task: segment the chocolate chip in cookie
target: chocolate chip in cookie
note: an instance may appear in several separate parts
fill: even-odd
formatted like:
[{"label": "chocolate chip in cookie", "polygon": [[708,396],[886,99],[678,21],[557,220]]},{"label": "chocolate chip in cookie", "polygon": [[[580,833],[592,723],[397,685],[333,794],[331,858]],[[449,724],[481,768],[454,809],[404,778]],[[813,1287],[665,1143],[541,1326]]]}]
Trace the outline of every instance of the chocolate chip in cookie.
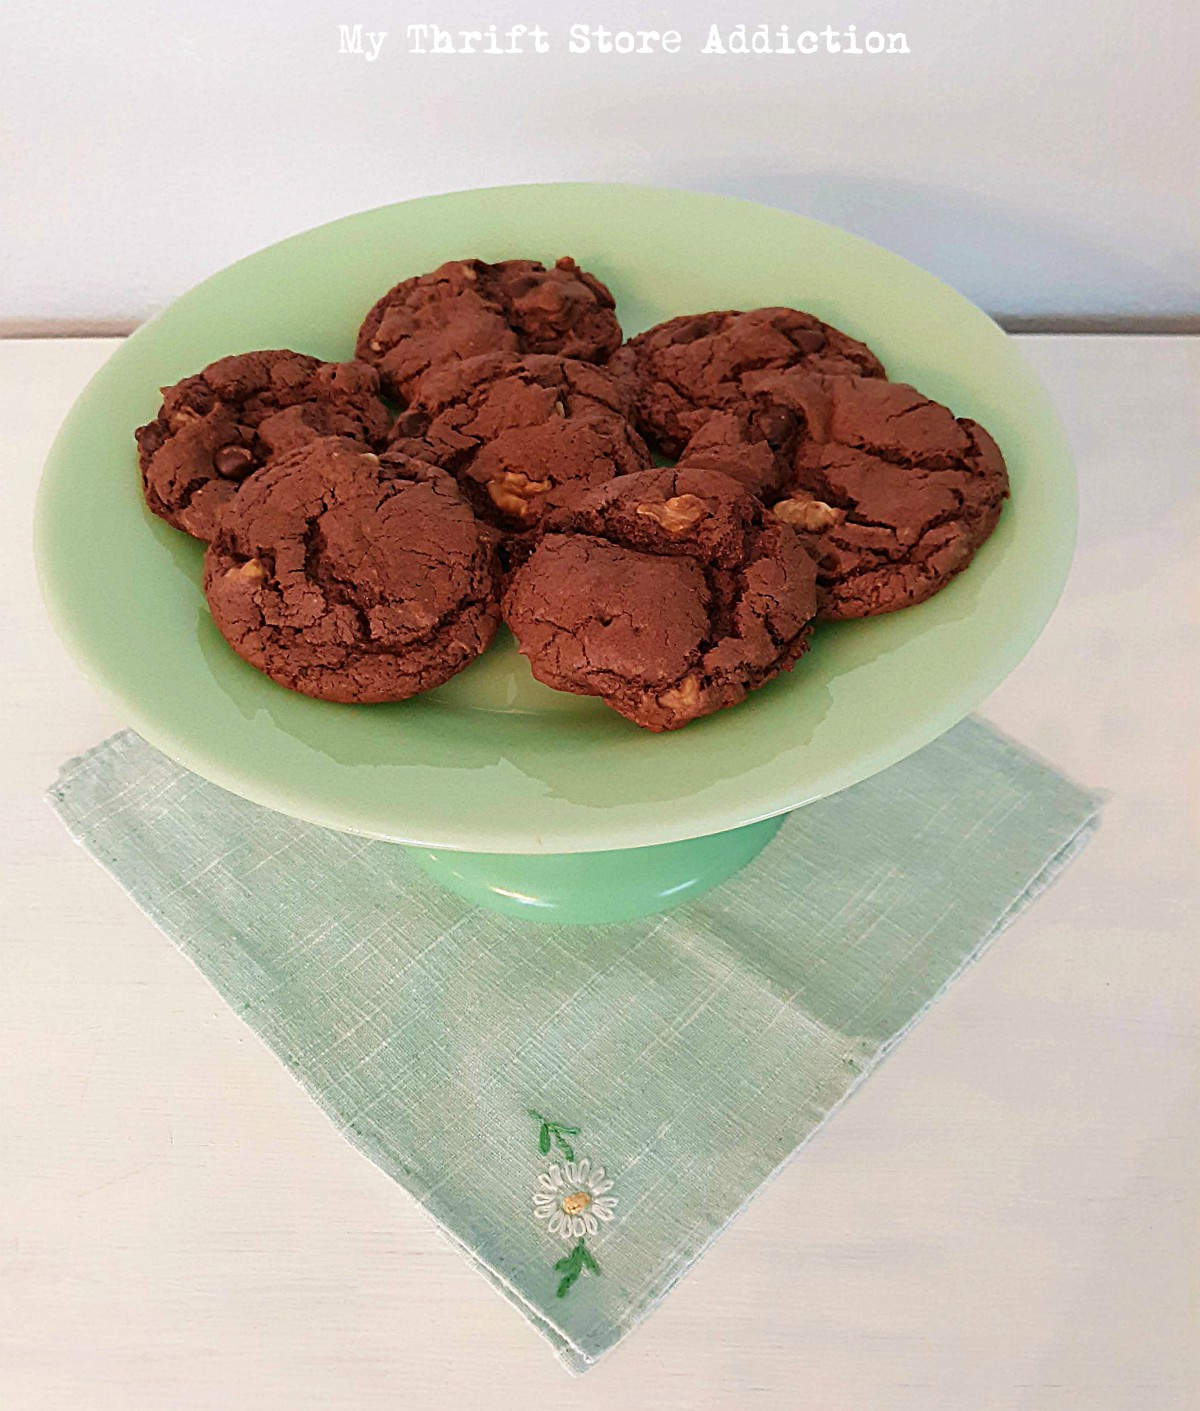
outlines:
[{"label": "chocolate chip in cookie", "polygon": [[401,401],[408,401],[418,380],[431,369],[487,353],[549,353],[601,364],[619,347],[622,337],[612,296],[606,286],[566,256],[549,269],[537,261],[509,260],[491,264],[477,259],[449,261],[432,272],[402,281],[381,297],[368,313],[358,334],[357,357],[378,367],[386,390]]},{"label": "chocolate chip in cookie", "polygon": [[883,378],[883,366],[867,346],[812,315],[797,310],[775,307],[746,311],[719,311],[673,318],[630,339],[610,363],[610,369],[629,380],[636,396],[639,425],[656,449],[668,456],[678,456],[714,410],[738,410],[746,400],[745,378],[754,372],[791,368]]},{"label": "chocolate chip in cookie", "polygon": [[243,481],[272,457],[329,434],[350,437],[375,450],[384,446],[392,419],[380,397],[378,372],[361,362],[331,363],[284,349],[230,355],[164,390],[158,418],[136,431],[144,496],[150,509],[173,526],[205,541],[212,537],[217,511],[234,497]]},{"label": "chocolate chip in cookie", "polygon": [[631,407],[627,389],[595,365],[551,355],[494,354],[458,362],[428,374],[419,383],[411,406],[398,417],[392,445],[450,470],[481,517],[506,531],[525,532],[535,525],[546,507],[569,487],[596,483],[651,465],[650,452],[628,418]]},{"label": "chocolate chip in cookie", "polygon": [[671,730],[744,699],[747,693],[792,665],[805,650],[816,605],[815,565],[795,532],[770,517],[742,485],[714,471],[651,469],[570,494],[546,515],[535,550],[512,575],[503,600],[504,616],[538,679],[557,689],[597,697],[636,723],[654,731]]},{"label": "chocolate chip in cookie", "polygon": [[445,682],[486,650],[499,622],[499,576],[493,532],[479,524],[450,475],[436,467],[391,451],[378,458],[350,440],[331,438],[315,441],[259,470],[223,513],[205,558],[204,591],[217,628],[239,655],[285,687],[326,701],[366,703],[401,700]]}]

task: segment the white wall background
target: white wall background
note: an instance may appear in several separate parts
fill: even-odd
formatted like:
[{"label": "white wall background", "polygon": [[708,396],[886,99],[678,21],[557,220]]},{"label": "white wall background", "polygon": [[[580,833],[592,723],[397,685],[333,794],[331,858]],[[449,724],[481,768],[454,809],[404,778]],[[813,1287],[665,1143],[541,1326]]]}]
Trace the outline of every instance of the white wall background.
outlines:
[{"label": "white wall background", "polygon": [[[207,273],[277,238],[353,210],[425,193],[509,182],[595,178],[678,185],[756,198],[837,222],[919,261],[998,315],[1186,315],[1200,310],[1196,0],[706,0],[512,0],[92,0],[53,4],[0,0],[0,329],[113,324],[142,318]],[[709,22],[905,30],[913,53],[907,57],[709,58],[698,53]],[[544,58],[406,57],[398,53],[405,24],[424,20],[452,27],[542,22],[560,43]],[[565,30],[575,21],[683,30],[686,51],[677,56],[568,56]],[[391,35],[376,64],[337,56],[337,24],[356,21]]]}]

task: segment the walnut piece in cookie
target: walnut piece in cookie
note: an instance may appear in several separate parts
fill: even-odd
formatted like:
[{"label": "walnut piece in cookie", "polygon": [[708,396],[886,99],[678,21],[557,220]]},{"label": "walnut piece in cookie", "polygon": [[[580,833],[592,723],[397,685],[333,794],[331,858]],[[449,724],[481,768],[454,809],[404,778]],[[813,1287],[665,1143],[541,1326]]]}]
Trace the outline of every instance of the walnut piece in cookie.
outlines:
[{"label": "walnut piece in cookie", "polygon": [[816,605],[815,564],[793,529],[771,518],[743,486],[716,471],[651,469],[569,494],[545,516],[535,550],[511,575],[503,600],[504,615],[537,679],[557,689],[597,697],[637,724],[654,731],[671,730],[743,700],[747,693],[793,665],[806,648]]},{"label": "walnut piece in cookie", "polygon": [[384,294],[368,312],[358,335],[357,357],[378,367],[386,390],[401,401],[409,399],[418,380],[432,368],[487,353],[550,353],[603,364],[622,342],[613,297],[605,285],[566,256],[548,270],[537,261],[508,260],[490,264],[477,259],[448,261],[434,271],[402,281]]},{"label": "walnut piece in cookie", "polygon": [[1000,450],[982,426],[925,397],[909,385],[835,376],[825,380],[821,392],[826,402],[821,440],[805,441],[797,455],[791,487],[772,512],[799,532],[818,558],[823,620],[877,616],[930,598],[965,567],[994,529],[1009,491],[1007,470]]},{"label": "walnut piece in cookie", "polygon": [[287,350],[268,350],[228,356],[163,391],[163,401],[157,418],[136,431],[144,496],[150,509],[173,526],[203,540],[212,538],[217,511],[233,498],[244,480],[272,457],[329,434],[350,437],[375,450],[385,445],[392,418],[380,397],[378,372],[361,362],[331,363]]},{"label": "walnut piece in cookie", "polygon": [[431,373],[420,381],[411,405],[397,420],[392,445],[451,470],[480,517],[504,530],[528,531],[567,487],[596,483],[649,466],[652,455],[628,418],[630,407],[627,390],[598,366],[551,355],[492,354],[460,362]]},{"label": "walnut piece in cookie", "polygon": [[714,410],[739,410],[747,400],[745,378],[759,371],[797,368],[812,372],[841,373],[883,378],[883,366],[867,346],[812,315],[788,308],[763,308],[750,311],[719,311],[673,318],[631,338],[610,362],[610,369],[629,382],[635,393],[639,426],[655,448],[666,456],[678,456]]},{"label": "walnut piece in cookie", "polygon": [[487,648],[499,623],[499,577],[494,532],[479,524],[450,475],[431,465],[391,451],[377,458],[352,441],[327,437],[277,459],[255,475],[223,513],[205,558],[204,589],[216,626],[238,654],[284,687],[327,701],[364,703],[402,700],[447,681]]}]

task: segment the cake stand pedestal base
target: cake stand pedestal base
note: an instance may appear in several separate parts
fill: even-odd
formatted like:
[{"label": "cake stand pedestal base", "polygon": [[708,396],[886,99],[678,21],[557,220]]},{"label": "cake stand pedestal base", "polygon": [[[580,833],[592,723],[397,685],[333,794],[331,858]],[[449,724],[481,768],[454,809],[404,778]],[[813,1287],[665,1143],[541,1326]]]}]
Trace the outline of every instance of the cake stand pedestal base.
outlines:
[{"label": "cake stand pedestal base", "polygon": [[621,922],[670,910],[720,884],[754,858],[776,834],[784,819],[782,815],[721,833],[660,845],[602,852],[541,855],[485,854],[409,848],[413,859],[435,880],[476,904],[511,915],[545,923],[598,925]]}]

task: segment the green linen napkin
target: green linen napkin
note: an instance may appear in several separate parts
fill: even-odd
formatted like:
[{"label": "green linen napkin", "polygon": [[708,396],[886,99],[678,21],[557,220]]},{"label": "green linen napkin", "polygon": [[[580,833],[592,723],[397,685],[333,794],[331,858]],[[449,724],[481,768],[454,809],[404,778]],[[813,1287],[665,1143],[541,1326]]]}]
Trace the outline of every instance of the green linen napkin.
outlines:
[{"label": "green linen napkin", "polygon": [[530,924],[480,910],[433,884],[397,846],[324,830],[252,805],[191,774],[127,731],[64,767],[50,800],[72,834],[187,955],[356,1145],[418,1200],[449,1237],[549,1340],[572,1371],[584,1370],[642,1320],[729,1221],[866,1076],[946,986],[1057,874],[1096,826],[1098,801],[978,721],[967,721],[897,767],[793,815],[766,852],[725,886],[669,915],[594,930]]}]

